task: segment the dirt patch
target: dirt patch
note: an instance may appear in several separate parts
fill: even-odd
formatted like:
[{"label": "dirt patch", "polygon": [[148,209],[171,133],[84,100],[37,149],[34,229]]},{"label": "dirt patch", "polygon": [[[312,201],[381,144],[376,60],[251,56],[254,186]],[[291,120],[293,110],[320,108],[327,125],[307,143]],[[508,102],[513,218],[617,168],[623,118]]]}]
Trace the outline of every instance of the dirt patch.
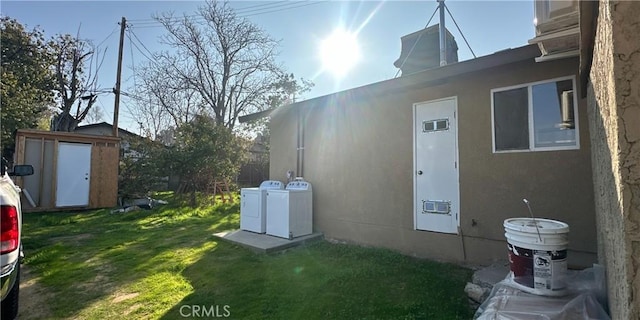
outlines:
[{"label": "dirt patch", "polygon": [[117,303],[123,301],[137,297],[140,294],[138,293],[131,293],[127,294],[117,294],[115,298],[111,301],[114,303]]},{"label": "dirt patch", "polygon": [[109,291],[113,284],[110,283],[110,279],[108,275],[113,269],[107,264],[100,264],[95,267],[96,273],[93,278],[87,281],[75,283],[74,286],[78,289],[88,293],[92,291],[99,291],[104,292]]},{"label": "dirt patch", "polygon": [[41,319],[52,318],[52,314],[48,306],[48,301],[53,298],[53,295],[49,293],[38,283],[38,279],[28,266],[22,264],[21,269],[21,275],[19,299],[19,310],[18,319]]},{"label": "dirt patch", "polygon": [[141,308],[143,306],[140,304],[134,304],[126,310],[123,314],[124,316],[128,315],[133,312]]},{"label": "dirt patch", "polygon": [[59,242],[69,243],[72,244],[77,245],[84,240],[85,240],[90,238],[94,236],[91,234],[77,234],[79,235],[66,236],[62,236],[50,238],[50,241],[54,243]]}]

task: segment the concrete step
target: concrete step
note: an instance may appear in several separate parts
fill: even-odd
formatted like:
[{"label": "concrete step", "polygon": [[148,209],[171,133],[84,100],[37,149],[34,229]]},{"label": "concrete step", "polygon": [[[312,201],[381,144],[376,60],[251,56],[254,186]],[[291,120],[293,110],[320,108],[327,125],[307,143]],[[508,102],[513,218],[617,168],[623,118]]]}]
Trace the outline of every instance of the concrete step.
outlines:
[{"label": "concrete step", "polygon": [[494,285],[499,282],[505,279],[509,273],[509,264],[504,264],[496,263],[489,266],[481,268],[474,272],[471,283],[467,283],[464,290],[469,298],[473,308],[477,308],[489,295]]},{"label": "concrete step", "polygon": [[323,233],[318,232],[308,235],[294,238],[290,240],[265,234],[260,234],[243,230],[235,230],[213,234],[214,236],[228,242],[246,247],[258,253],[271,253],[281,251],[290,248],[303,245],[314,242],[323,240]]},{"label": "concrete step", "polygon": [[491,290],[495,284],[505,279],[510,271],[509,264],[496,263],[478,270],[473,274],[472,279],[472,283],[484,288]]}]

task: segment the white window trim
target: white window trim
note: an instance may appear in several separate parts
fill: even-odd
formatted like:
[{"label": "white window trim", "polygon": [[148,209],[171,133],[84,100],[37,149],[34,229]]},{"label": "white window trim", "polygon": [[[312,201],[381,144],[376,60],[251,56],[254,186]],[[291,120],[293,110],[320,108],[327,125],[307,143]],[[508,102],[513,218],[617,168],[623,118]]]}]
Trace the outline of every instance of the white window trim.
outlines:
[{"label": "white window trim", "polygon": [[[533,152],[551,151],[574,150],[580,150],[580,125],[578,110],[578,103],[576,81],[575,76],[566,76],[545,80],[539,81],[504,87],[492,89],[490,92],[491,108],[491,123],[492,145],[492,153],[510,153]],[[572,80],[573,92],[573,104],[575,124],[575,132],[576,144],[572,146],[542,147],[535,147],[535,134],[533,114],[533,107],[532,86],[540,84],[560,81],[564,80]],[[504,91],[521,88],[525,87],[527,88],[528,100],[528,115],[529,137],[529,149],[513,150],[496,150],[495,129],[494,93]]]}]

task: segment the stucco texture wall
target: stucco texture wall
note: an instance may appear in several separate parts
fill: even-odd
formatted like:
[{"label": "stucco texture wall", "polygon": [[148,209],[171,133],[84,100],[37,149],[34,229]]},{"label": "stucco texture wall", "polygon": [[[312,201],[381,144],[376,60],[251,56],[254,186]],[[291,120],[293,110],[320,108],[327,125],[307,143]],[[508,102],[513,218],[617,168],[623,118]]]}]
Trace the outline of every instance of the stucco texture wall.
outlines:
[{"label": "stucco texture wall", "polygon": [[[540,152],[492,153],[491,89],[568,76],[576,74],[578,62],[575,58],[537,64],[531,56],[529,60],[450,78],[425,86],[381,94],[375,91],[363,90],[357,95],[349,93],[319,102],[312,100],[304,104],[277,111],[271,119],[271,153],[270,170],[271,178],[285,180],[287,170],[296,168],[296,121],[300,110],[305,125],[304,146],[304,178],[313,184],[314,210],[314,229],[324,232],[325,237],[366,245],[385,247],[416,256],[462,263],[486,264],[507,259],[507,248],[502,224],[505,218],[528,216],[522,197],[530,198],[537,216],[568,222],[571,227],[569,260],[571,265],[588,266],[596,260],[596,237],[586,105],[586,99],[579,99],[580,150]],[[460,196],[460,224],[462,236],[458,235],[414,230],[413,185],[413,104],[453,96],[458,97],[458,113]]]},{"label": "stucco texture wall", "polygon": [[588,106],[592,146],[593,150],[592,155],[596,212],[598,227],[598,252],[601,263],[605,264],[607,272],[610,311],[613,319],[640,319],[640,18],[640,3],[633,1],[601,1],[599,5],[599,13],[588,94]]}]

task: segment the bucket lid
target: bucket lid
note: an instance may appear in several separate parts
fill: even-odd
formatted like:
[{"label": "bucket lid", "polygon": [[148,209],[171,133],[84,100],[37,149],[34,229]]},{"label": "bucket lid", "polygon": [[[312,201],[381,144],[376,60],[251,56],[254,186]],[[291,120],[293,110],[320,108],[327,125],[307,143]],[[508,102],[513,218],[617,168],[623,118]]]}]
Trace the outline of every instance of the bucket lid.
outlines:
[{"label": "bucket lid", "polygon": [[534,223],[534,219],[530,218],[511,218],[505,220],[503,226],[507,229],[522,232],[533,233],[537,233],[539,229],[539,234],[548,234],[569,233],[569,225],[566,223],[554,220],[548,219],[536,218]]}]

